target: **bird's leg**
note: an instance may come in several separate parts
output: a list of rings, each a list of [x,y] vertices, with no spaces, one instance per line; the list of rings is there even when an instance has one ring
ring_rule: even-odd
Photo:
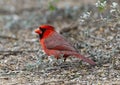
[[[64,55],[63,58],[64,58],[64,62],[65,62],[68,56],[66,55]]]
[[[64,59],[64,63],[66,60],[66,56]]]

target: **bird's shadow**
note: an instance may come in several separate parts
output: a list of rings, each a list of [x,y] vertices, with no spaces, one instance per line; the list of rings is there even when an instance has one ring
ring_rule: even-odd
[[[94,67],[86,63],[81,62],[83,61],[78,60],[74,60],[72,61],[68,61],[58,64],[55,65],[50,67],[45,68],[45,72],[52,73],[50,72],[58,71],[62,72],[60,71],[64,71],[77,70],[75,71],[84,70],[92,70],[93,68]]]

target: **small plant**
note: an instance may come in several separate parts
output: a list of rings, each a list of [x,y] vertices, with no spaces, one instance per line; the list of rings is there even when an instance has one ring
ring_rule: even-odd
[[[120,18],[119,16],[120,12],[119,6],[120,7],[118,4],[119,3],[113,2],[110,6],[110,13],[114,16],[118,18]]]
[[[54,3],[60,1],[58,0],[53,0],[49,2],[49,10],[51,11],[55,11],[57,9],[55,5],[54,4]]]
[[[108,1],[105,0],[98,0],[96,4],[97,9],[98,7],[99,12],[103,12],[104,11],[107,4],[106,2]]]

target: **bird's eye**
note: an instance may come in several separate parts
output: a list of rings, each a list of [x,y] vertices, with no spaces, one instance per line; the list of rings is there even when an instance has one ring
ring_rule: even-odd
[[[43,28],[39,27],[40,30]]]
[[[40,30],[44,33],[46,30],[46,28],[40,28]]]

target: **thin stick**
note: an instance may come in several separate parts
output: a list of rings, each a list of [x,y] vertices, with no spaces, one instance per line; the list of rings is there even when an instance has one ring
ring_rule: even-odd
[[[39,51],[37,50],[25,50],[17,51],[13,51],[7,50],[9,51],[0,51],[0,55],[14,55],[21,54],[26,52],[31,53]]]
[[[10,36],[2,35],[0,35],[0,38],[9,39],[19,40],[18,39],[18,38]]]

